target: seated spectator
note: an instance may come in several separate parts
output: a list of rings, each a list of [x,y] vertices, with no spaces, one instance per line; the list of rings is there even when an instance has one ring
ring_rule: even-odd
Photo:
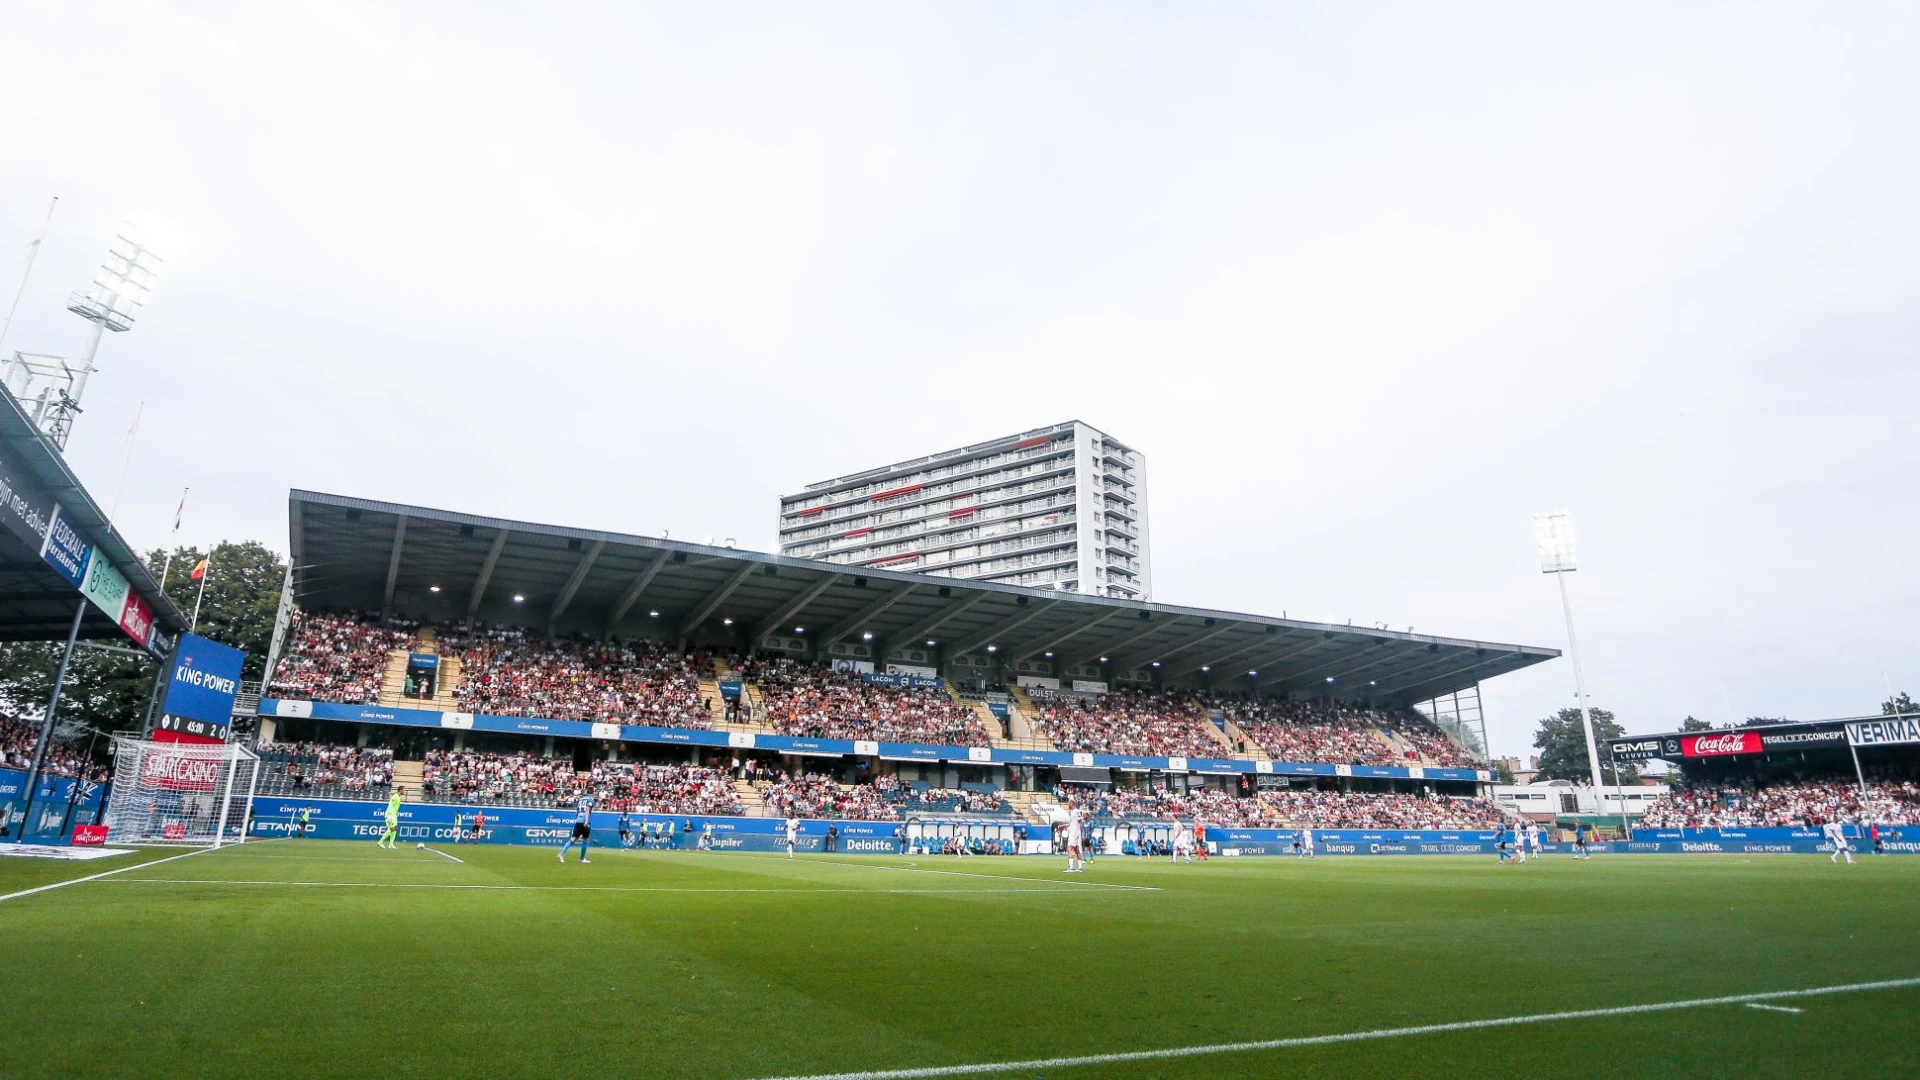
[[[1698,783],[1670,791],[1650,806],[1637,825],[1646,828],[1717,828],[1810,827],[1833,821],[1876,824],[1920,824],[1920,785],[1909,779],[1870,783],[1865,801],[1855,780],[1833,780],[1755,784]]]
[[[779,734],[799,737],[902,742],[939,745],[984,746],[991,742],[976,710],[955,700],[945,689],[911,689],[871,684],[858,671],[836,671],[826,666],[785,659],[749,661],[735,673],[756,684],[765,703],[766,719]]]
[[[110,767],[89,762],[84,747],[56,733],[49,741],[42,763],[42,776],[84,779],[102,783],[110,777]],[[38,721],[28,721],[0,715],[0,768],[26,771],[31,769],[43,724]]]
[[[413,637],[412,624],[380,624],[370,616],[296,610],[278,663],[268,686],[269,696],[366,705],[377,700],[391,651],[409,647]]]
[[[1203,707],[1190,696],[1167,692],[1118,690],[1096,695],[1042,695],[1036,699],[1045,702],[1034,724],[1060,750],[1146,756],[1224,757],[1226,748],[1206,730],[1211,724]]]

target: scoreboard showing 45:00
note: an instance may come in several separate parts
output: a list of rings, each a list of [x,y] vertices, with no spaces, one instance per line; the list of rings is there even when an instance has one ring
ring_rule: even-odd
[[[180,638],[157,729],[180,736],[211,741],[224,741],[238,687],[245,655],[243,651],[189,633]]]

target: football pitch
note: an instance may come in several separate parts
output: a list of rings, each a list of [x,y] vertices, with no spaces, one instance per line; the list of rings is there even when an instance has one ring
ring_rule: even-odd
[[[1351,1077],[1621,1075],[1878,1077],[1920,1074],[1920,858],[1887,857],[1836,868],[1823,856],[1552,857],[1517,868],[1469,857],[1218,858],[1193,867],[1110,856],[1069,877],[1061,860],[598,851],[590,865],[558,864],[551,849],[489,846],[379,851],[369,842],[272,841],[181,858],[175,849],[76,864],[0,859],[0,895],[142,863],[122,873],[0,901],[1,1073],[8,1077],[652,1077],[708,1080],[970,1075],[1024,1078],[1267,1077],[1298,1073]]]

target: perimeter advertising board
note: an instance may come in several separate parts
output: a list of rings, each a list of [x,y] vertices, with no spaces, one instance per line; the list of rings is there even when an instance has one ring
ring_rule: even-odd
[[[1850,723],[1846,725],[1847,739],[1854,746],[1904,745],[1920,744],[1920,716],[1903,716],[1879,720]]]

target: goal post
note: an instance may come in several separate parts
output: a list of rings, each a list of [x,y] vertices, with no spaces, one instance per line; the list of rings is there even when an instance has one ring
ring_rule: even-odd
[[[127,735],[114,736],[114,776],[106,817],[108,843],[162,843],[219,846],[244,840],[259,772],[259,756],[239,744],[198,744],[147,740]]]

